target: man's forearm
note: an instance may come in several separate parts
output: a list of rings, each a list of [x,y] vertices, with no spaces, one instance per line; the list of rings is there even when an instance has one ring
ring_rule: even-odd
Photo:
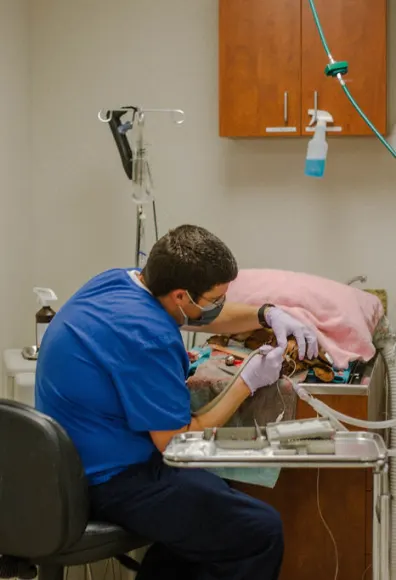
[[[209,325],[198,327],[191,327],[185,330],[196,332],[203,332],[211,334],[233,334],[251,331],[261,328],[258,318],[258,308],[260,307],[234,303],[226,303],[222,311],[216,320]]]
[[[239,377],[234,384],[217,404],[211,409],[201,415],[193,417],[189,429],[191,431],[201,431],[207,428],[220,427],[226,423],[234,414],[240,406],[250,395],[250,390],[244,381]]]
[[[207,428],[220,427],[226,423],[234,414],[240,406],[250,395],[250,390],[244,381],[239,377],[232,387],[227,391],[223,397],[213,408],[199,416],[192,416],[191,423],[178,430],[168,431],[155,431],[150,432],[151,437],[154,444],[162,454],[166,447],[174,436],[187,431],[201,431]]]

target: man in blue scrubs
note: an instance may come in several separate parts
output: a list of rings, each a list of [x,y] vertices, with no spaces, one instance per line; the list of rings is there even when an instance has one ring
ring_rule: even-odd
[[[116,269],[102,273],[88,282],[59,310],[44,336],[37,365],[35,398],[37,408],[55,419],[65,428],[80,454],[89,483],[94,518],[115,523],[140,534],[153,543],[144,560],[137,579],[210,580],[277,580],[284,552],[281,519],[272,507],[230,488],[222,479],[204,470],[186,470],[167,467],[162,462],[161,453],[175,433],[224,425],[248,396],[279,378],[286,337],[294,333],[299,343],[301,355],[315,356],[317,349],[316,335],[277,307],[267,304],[259,308],[225,303],[227,286],[237,276],[237,265],[231,252],[217,237],[200,227],[186,225],[172,230],[155,244],[143,271]],[[180,332],[182,326],[218,333],[241,332],[265,326],[272,326],[281,346],[253,358],[229,392],[212,410],[198,417],[191,417],[189,392],[186,386],[189,362]]]

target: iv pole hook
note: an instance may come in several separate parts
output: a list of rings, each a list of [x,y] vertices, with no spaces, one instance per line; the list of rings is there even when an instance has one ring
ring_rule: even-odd
[[[183,110],[179,109],[164,109],[146,108],[142,108],[138,111],[144,114],[147,113],[155,112],[162,113],[168,113],[175,124],[183,124],[185,120],[185,114]]]
[[[175,124],[180,125],[184,123],[185,119],[185,112],[180,109],[160,109],[150,108],[132,107],[118,107],[114,109],[108,109],[102,108],[98,113],[98,120],[104,123],[108,123],[112,120],[113,114],[113,110],[118,111],[126,111],[134,110],[141,118],[143,121],[145,113],[153,113],[151,112],[160,113],[165,113],[169,114],[172,120]]]

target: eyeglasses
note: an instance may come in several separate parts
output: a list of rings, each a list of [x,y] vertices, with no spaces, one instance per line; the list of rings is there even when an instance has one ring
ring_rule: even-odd
[[[226,295],[224,294],[218,298],[211,300],[201,295],[198,295],[198,298],[201,298],[205,300],[211,304],[215,307],[219,307],[223,306],[226,300]],[[186,292],[191,302],[196,306],[201,309],[201,310],[206,308],[197,304],[192,298],[188,290],[186,290]]]

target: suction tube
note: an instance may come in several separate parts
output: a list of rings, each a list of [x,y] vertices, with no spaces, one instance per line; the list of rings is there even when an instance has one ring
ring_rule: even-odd
[[[395,439],[392,443],[392,448],[396,446],[396,339],[388,322],[385,318],[380,324],[381,328],[380,332],[374,337],[374,342],[376,347],[381,353],[385,361],[389,383],[389,390],[391,397],[392,418],[384,421],[369,421],[358,419],[342,413],[330,407],[323,402],[313,397],[299,384],[295,381],[291,381],[294,389],[298,396],[315,410],[320,415],[338,420],[349,425],[365,429],[393,429]]]
[[[396,340],[391,338],[391,332],[386,340],[380,341],[377,345],[381,352],[386,363],[388,374],[391,412],[392,417],[396,419]],[[390,576],[392,580],[396,580],[396,457],[390,455],[390,481],[391,503],[391,528],[390,533],[391,543],[390,550],[391,548]],[[396,428],[392,428],[391,433],[391,448],[396,449]]]
[[[325,417],[336,419],[346,424],[365,429],[383,429],[396,428],[396,418],[384,421],[367,421],[358,419],[344,414],[330,407],[321,401],[309,395],[305,389],[299,385],[293,385],[294,389],[300,398],[306,402],[319,414]]]

